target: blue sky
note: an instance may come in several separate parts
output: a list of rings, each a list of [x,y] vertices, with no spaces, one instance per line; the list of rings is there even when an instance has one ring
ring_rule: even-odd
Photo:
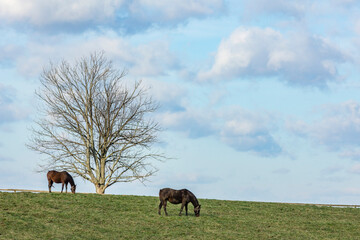
[[[62,0],[37,0],[25,2],[18,0],[0,0],[0,188],[48,189],[45,174],[36,172],[43,157],[25,147],[31,135],[30,129],[37,116],[38,101],[34,93],[39,87],[39,74],[49,61],[58,62],[64,59],[72,61],[95,51],[103,50],[119,69],[129,69],[128,81],[141,80],[151,88],[150,92],[162,106],[154,116],[165,130],[160,135],[162,143],[155,147],[172,159],[163,163],[155,162],[159,172],[144,185],[138,182],[115,185],[107,189],[107,193],[119,194],[156,195],[161,187],[188,188],[201,198],[210,198],[235,200],[358,204],[360,197],[360,93],[360,3],[354,0],[300,1],[275,0],[270,2],[263,0],[175,0],[171,1],[132,0]],[[79,192],[95,192],[92,184],[76,177]]]

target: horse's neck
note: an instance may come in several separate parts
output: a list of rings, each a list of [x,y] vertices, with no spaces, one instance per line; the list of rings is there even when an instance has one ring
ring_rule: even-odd
[[[68,181],[72,187],[74,184],[75,186],[74,181],[72,177],[68,175]]]
[[[190,197],[191,195],[190,200],[194,207],[197,207],[199,204],[197,198],[196,199],[195,195],[191,194]]]

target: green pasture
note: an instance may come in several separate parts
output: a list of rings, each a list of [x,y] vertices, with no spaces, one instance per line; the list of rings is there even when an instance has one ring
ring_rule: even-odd
[[[158,206],[159,202],[157,197],[85,194],[33,193],[12,193],[0,192],[0,239],[157,239],[256,239],[360,239],[360,209],[347,208],[320,207],[308,205],[295,205],[275,203],[268,203],[198,199],[202,206],[200,218],[194,217],[193,206],[189,204],[189,216],[178,216],[180,205],[167,204],[169,216],[158,215]]]

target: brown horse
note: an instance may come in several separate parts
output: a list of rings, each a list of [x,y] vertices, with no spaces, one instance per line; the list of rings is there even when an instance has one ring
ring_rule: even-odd
[[[63,191],[64,185],[65,183],[66,190],[66,194],[67,192],[67,186],[70,182],[72,194],[73,193],[75,193],[76,187],[76,186],[72,177],[68,172],[64,171],[60,172],[54,171],[50,171],[47,173],[48,185],[50,194],[51,192],[51,188],[54,182],[57,183],[62,183],[62,187],[61,194]]]
[[[194,213],[197,218],[200,214],[200,210],[201,206],[193,193],[186,189],[176,190],[169,188],[164,188],[159,191],[159,195],[160,201],[158,213],[161,215],[161,207],[164,206],[164,210],[166,215],[168,215],[166,209],[167,201],[171,202],[169,203],[177,204],[181,203],[182,204],[179,215],[180,216],[185,205],[186,215],[188,215],[188,203],[190,202],[193,204],[194,208]]]

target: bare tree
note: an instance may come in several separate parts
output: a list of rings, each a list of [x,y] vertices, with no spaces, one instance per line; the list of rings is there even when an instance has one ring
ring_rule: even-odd
[[[40,78],[41,88],[35,93],[44,103],[39,120],[37,120],[29,146],[30,148],[47,156],[46,160],[47,164],[41,166],[44,170],[50,168],[66,170],[80,176],[94,184],[97,193],[103,194],[108,187],[119,182],[128,182],[136,180],[144,181],[155,173],[156,169],[151,162],[163,159],[164,156],[153,151],[152,147],[157,141],[157,134],[159,130],[159,124],[149,117],[158,107],[139,81],[128,85],[124,80],[126,73],[122,71],[117,71],[103,53],[95,53],[71,65],[66,60],[57,65],[51,64],[48,69],[44,69]]]

